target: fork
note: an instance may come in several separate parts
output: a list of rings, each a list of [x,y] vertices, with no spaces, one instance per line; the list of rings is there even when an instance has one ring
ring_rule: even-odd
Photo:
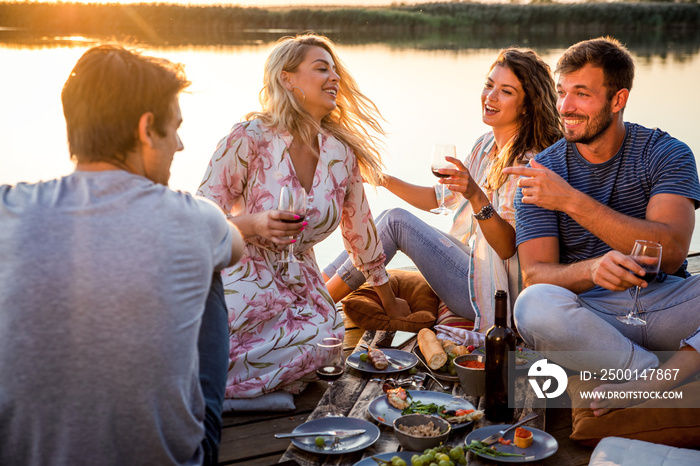
[[[535,413],[530,414],[518,422],[504,429],[499,431],[484,439],[480,442],[486,445],[490,445],[496,442],[500,438],[513,429],[522,425],[539,416]]]

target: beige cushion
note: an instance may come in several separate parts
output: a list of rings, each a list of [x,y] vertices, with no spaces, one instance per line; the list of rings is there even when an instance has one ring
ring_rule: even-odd
[[[433,326],[437,316],[438,298],[422,276],[419,271],[389,270],[390,277],[389,284],[397,297],[407,300],[412,312],[408,317],[392,318],[388,316],[381,305],[381,301],[372,287],[365,284],[342,301],[342,308],[349,318],[363,330],[399,330],[413,332]]]
[[[580,391],[590,391],[601,383],[597,381],[581,381],[579,376],[571,376],[568,381],[567,391],[572,400],[572,433],[570,438],[585,445],[594,446],[602,439],[608,437],[621,437],[677,447],[700,447],[700,408],[688,408],[688,406],[700,406],[700,381],[694,381],[680,386],[675,390],[683,393],[683,400],[650,400],[636,406],[612,411],[597,418],[588,407],[590,401],[577,398]]]

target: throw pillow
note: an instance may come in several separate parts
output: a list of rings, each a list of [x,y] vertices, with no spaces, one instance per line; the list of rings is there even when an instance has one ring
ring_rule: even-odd
[[[428,328],[434,325],[437,314],[438,298],[422,276],[419,271],[399,270],[389,270],[390,278],[389,283],[396,296],[407,301],[412,312],[409,316],[397,318],[388,316],[381,305],[381,301],[372,287],[366,284],[346,297],[342,302],[343,311],[359,328],[366,330],[382,330],[393,331],[398,330],[416,332],[423,328]]]
[[[608,437],[621,437],[678,447],[700,447],[700,408],[688,408],[700,405],[700,381],[696,380],[680,386],[674,391],[683,391],[683,400],[653,399],[632,407],[614,410],[600,417],[595,417],[588,407],[590,400],[582,400],[578,394],[584,391],[589,391],[601,384],[600,381],[581,381],[579,376],[571,376],[568,382],[567,391],[572,401],[572,430],[571,439],[588,446],[594,446],[602,439]]]

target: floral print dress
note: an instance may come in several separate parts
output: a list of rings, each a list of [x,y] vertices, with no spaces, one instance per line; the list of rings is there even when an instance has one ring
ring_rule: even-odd
[[[246,239],[244,255],[237,265],[221,271],[229,316],[230,358],[226,398],[250,398],[280,389],[299,394],[315,374],[314,352],[317,341],[328,336],[343,338],[343,322],[328,292],[315,259],[313,246],[328,236],[340,225],[344,243],[356,267],[364,273],[371,285],[379,285],[389,281],[384,265],[385,256],[369,208],[355,156],[349,148],[330,134],[323,132],[318,137],[320,152],[311,190],[307,195],[307,226],[297,239],[293,250],[300,263],[283,263],[287,249],[258,236]],[[291,134],[263,125],[258,119],[237,124],[219,144],[211,159],[198,193],[220,205],[225,212],[237,215],[256,213],[277,208],[281,186],[300,186],[288,149],[292,141]]]

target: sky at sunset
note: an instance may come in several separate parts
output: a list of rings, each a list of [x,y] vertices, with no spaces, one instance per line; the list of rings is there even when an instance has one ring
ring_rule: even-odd
[[[397,2],[394,0],[107,0],[103,1],[87,0],[65,0],[66,2],[85,3],[166,3],[184,5],[210,5],[214,4],[231,5],[237,5],[249,7],[290,6],[298,6],[296,5],[311,6],[327,5],[338,6],[358,5],[367,6],[382,6],[389,5],[393,3],[404,3],[408,4],[420,2],[414,1]],[[39,3],[53,3],[54,0],[29,0]]]

